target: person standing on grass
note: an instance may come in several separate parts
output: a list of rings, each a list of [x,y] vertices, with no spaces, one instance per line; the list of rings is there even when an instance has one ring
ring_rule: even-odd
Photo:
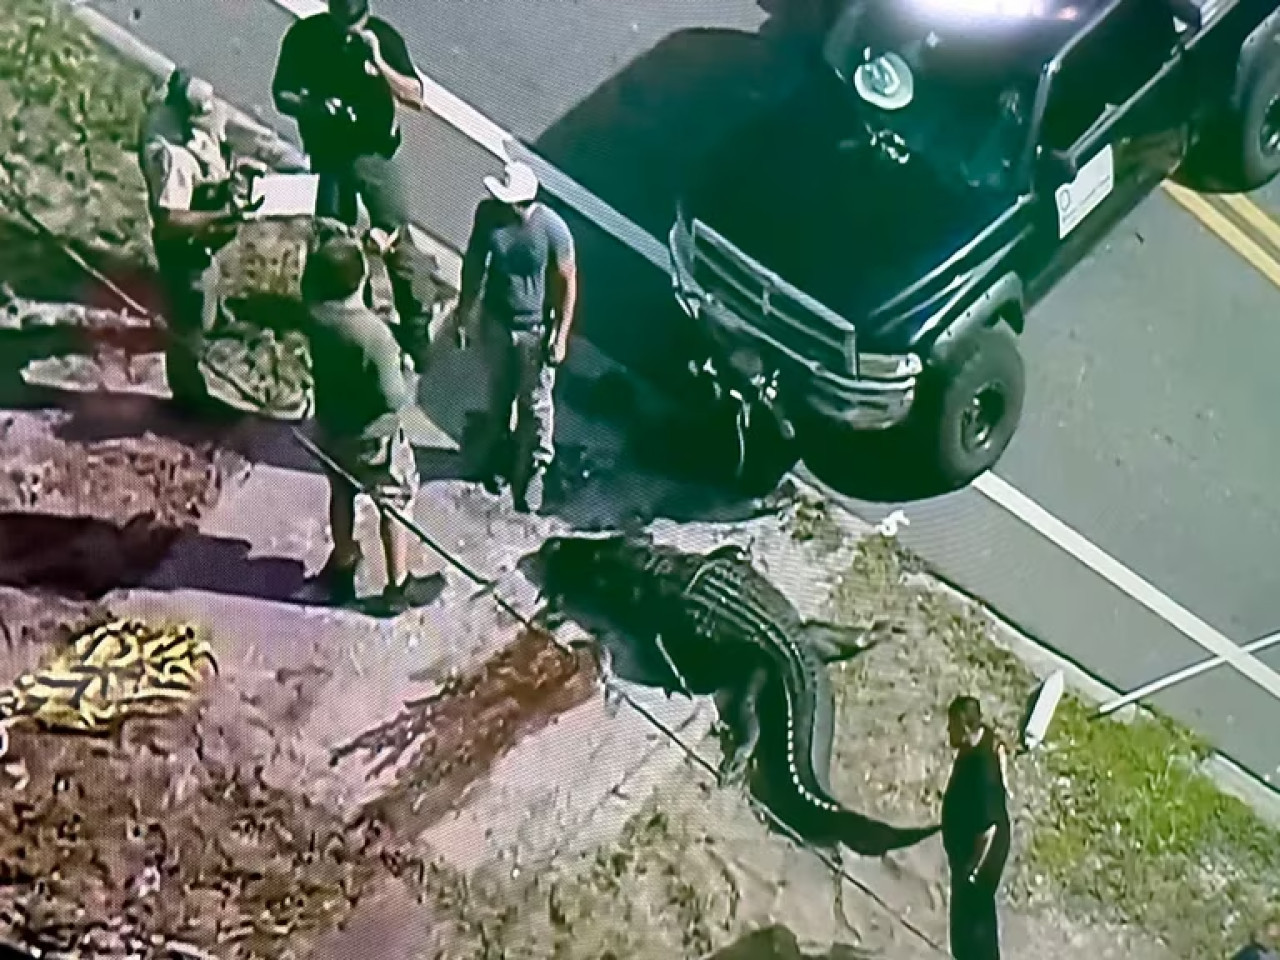
[[[364,302],[369,272],[365,252],[355,237],[340,233],[321,238],[308,257],[302,279],[302,294],[308,315],[319,444],[326,454],[380,501],[405,512],[410,511],[419,481],[415,458],[401,417],[414,401],[403,371],[401,351],[387,324]],[[325,466],[330,490],[330,522],[334,548],[318,578],[328,589],[332,602],[346,606],[356,600],[355,575],[362,554],[355,537],[355,504],[359,491],[343,476]],[[409,572],[410,531],[385,511],[380,511],[380,530],[388,582],[382,597],[384,612],[393,615],[429,601],[415,595]]]
[[[400,33],[386,21],[370,14],[368,0],[329,0],[327,11],[297,20],[282,39],[272,87],[274,103],[280,112],[295,118],[313,172],[320,178],[316,215],[356,226],[360,199],[365,203],[371,225],[370,238],[387,263],[398,321],[397,333],[405,349],[413,355],[426,348],[429,318],[415,291],[414,248],[408,232],[408,216],[400,158],[401,134],[396,115],[397,102],[417,111],[423,109],[425,86]]]
[[[224,317],[216,252],[234,240],[243,216],[230,206],[231,157],[225,141],[225,122],[210,85],[182,70],[175,70],[168,80],[163,98],[146,113],[140,136],[139,161],[147,189],[154,250],[163,300],[163,311],[169,334],[165,346],[165,376],[177,408],[196,417],[226,416],[231,411],[211,397],[199,365],[206,338]]]
[[[999,960],[1000,954],[996,896],[1010,850],[1011,832],[1001,748],[989,727],[984,723],[979,702],[974,697],[958,696],[948,709],[948,740],[957,753],[943,799],[942,812],[942,836],[951,876],[950,915],[950,941],[954,960]]]
[[[485,435],[480,443],[481,478],[488,490],[498,496],[509,483],[515,508],[524,512],[541,510],[546,475],[554,458],[554,373],[565,359],[574,316],[577,288],[574,242],[567,224],[559,214],[537,200],[539,182],[532,168],[520,162],[507,163],[503,178],[486,177],[484,182],[489,195],[478,204],[463,264],[458,307],[460,344],[464,347],[474,333],[481,340],[489,369],[488,404]],[[516,422],[514,435],[510,426],[513,404]]]

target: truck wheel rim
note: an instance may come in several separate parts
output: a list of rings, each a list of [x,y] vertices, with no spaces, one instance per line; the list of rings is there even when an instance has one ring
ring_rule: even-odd
[[[963,413],[961,425],[961,440],[966,452],[974,453],[988,446],[997,428],[1004,417],[1006,406],[1004,394],[996,384],[989,384],[976,392]]]
[[[1260,134],[1260,145],[1264,153],[1270,156],[1280,155],[1280,95],[1270,101],[1264,113]]]

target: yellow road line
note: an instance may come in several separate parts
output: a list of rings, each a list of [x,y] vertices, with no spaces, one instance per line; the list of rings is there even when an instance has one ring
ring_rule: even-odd
[[[1179,204],[1275,285],[1280,288],[1280,262],[1212,205],[1206,198],[1179,185],[1165,182],[1164,190]]]
[[[1241,194],[1226,194],[1220,196],[1221,201],[1232,210],[1276,250],[1276,255],[1280,255],[1280,225],[1272,217],[1246,196]]]

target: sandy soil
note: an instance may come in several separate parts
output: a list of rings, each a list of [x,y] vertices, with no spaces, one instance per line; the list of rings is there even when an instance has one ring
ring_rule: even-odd
[[[420,891],[454,922],[454,938],[440,958],[700,957],[774,923],[786,925],[803,949],[834,957],[933,958],[946,956],[945,866],[937,840],[877,861],[845,856],[843,884],[817,856],[767,827],[743,794],[716,789],[704,770],[689,763],[676,781],[665,785],[623,829],[619,842],[511,876],[498,862],[466,877],[439,871],[420,878]],[[904,580],[890,544],[873,537],[856,550],[847,532],[835,528],[808,532],[797,542],[795,524],[764,520],[727,530],[704,525],[662,526],[660,535],[700,550],[729,537],[752,545],[757,558],[810,615],[831,612],[833,591],[850,621],[888,612],[906,626],[906,636],[844,668],[832,668],[840,706],[832,785],[847,804],[905,824],[936,819],[950,759],[942,718],[946,703],[960,691],[977,690],[1005,736],[1013,736],[1028,689],[1025,674],[1011,672],[1007,684],[963,647],[976,627],[990,634],[989,624],[957,601]],[[1025,958],[1172,960],[1173,955],[1151,936],[1054,905],[1019,859],[1010,866],[1003,919],[1006,957]],[[1020,848],[1035,825],[1043,788],[1033,761],[1017,759],[1011,773]],[[843,583],[815,581],[814,570],[837,571],[853,565],[854,574]],[[710,741],[695,745],[699,755],[714,763],[719,749]],[[783,935],[775,955],[792,958]]]

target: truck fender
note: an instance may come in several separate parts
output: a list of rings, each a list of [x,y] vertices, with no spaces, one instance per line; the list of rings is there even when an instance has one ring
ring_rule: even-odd
[[[1022,279],[1015,272],[1008,272],[995,281],[988,290],[969,305],[937,338],[929,354],[928,365],[934,367],[944,366],[957,346],[969,335],[978,329],[994,326],[1003,321],[1017,334],[1022,333],[1024,313],[1024,291]]]
[[[1267,16],[1246,38],[1242,45],[1231,92],[1230,105],[1233,109],[1240,109],[1256,71],[1265,68],[1269,56],[1280,54],[1280,8]]]

